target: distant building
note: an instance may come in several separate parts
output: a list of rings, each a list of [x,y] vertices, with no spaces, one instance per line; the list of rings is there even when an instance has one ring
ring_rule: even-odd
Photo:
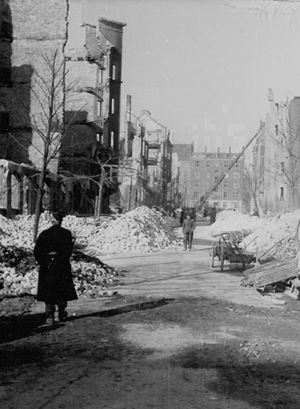
[[[173,144],[173,154],[174,160],[178,165],[178,194],[180,198],[179,206],[186,207],[192,207],[192,201],[190,193],[191,189],[191,164],[193,152],[193,144]]]
[[[215,204],[218,208],[225,209],[237,209],[242,210],[243,188],[244,164],[244,159],[242,156],[231,170],[227,170],[230,164],[235,160],[237,153],[231,153],[229,149],[229,152],[197,153],[193,154],[191,165],[191,186],[189,202],[191,207],[196,207],[201,203],[201,198],[209,193],[224,173],[227,175],[224,179],[215,189],[208,198],[207,202],[211,205]]]
[[[126,209],[134,207],[141,204],[145,204],[151,206],[157,206],[166,208],[170,206],[170,200],[172,181],[172,146],[169,129],[154,118],[148,110],[144,110],[138,117],[131,112],[131,97],[127,95],[127,104],[125,124],[125,139],[123,142],[123,172],[122,183],[120,187],[122,204],[123,203],[122,207]],[[131,168],[133,172],[127,172]]]

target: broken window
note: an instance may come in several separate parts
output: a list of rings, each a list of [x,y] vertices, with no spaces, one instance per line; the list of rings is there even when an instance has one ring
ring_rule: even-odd
[[[114,65],[116,64],[112,65],[112,80],[116,80],[116,65]]]
[[[100,118],[103,114],[103,101],[97,100],[97,114]]]
[[[115,100],[113,97],[111,100],[111,113],[114,114],[115,112]]]
[[[111,131],[110,145],[112,149],[113,147],[114,149],[114,131]]]

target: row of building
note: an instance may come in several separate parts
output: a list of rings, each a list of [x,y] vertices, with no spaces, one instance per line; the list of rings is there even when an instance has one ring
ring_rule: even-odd
[[[124,124],[120,121],[121,103],[123,23],[100,18],[97,25],[84,23],[73,25],[70,16],[80,13],[80,1],[58,0],[49,0],[46,14],[43,5],[39,0],[0,0],[0,210],[9,216],[16,213],[34,213],[39,179],[45,163],[45,151],[53,149],[53,155],[48,155],[46,166],[46,182],[43,194],[43,209],[62,208],[71,213],[90,214],[97,210],[107,213],[114,204],[125,211],[142,204],[161,207],[173,207],[180,204],[179,196],[178,175],[172,180],[172,148],[169,129],[145,110],[139,115],[133,114],[131,106],[131,96],[127,96]]]

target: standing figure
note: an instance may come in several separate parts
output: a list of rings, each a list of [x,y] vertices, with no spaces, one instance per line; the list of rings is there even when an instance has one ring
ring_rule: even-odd
[[[191,218],[189,214],[188,214],[184,220],[182,225],[184,238],[184,250],[186,251],[188,246],[188,250],[191,251],[193,239],[193,236],[195,228],[195,221],[192,219]]]
[[[39,235],[34,248],[34,255],[39,265],[38,289],[37,296],[37,301],[44,301],[46,306],[46,323],[51,325],[55,323],[55,308],[58,307],[58,317],[60,321],[64,321],[67,317],[66,306],[67,308],[67,302],[78,298],[73,284],[70,260],[74,243],[71,232],[61,226],[64,215],[63,211],[53,213],[54,223],[51,227],[45,230]]]
[[[216,220],[216,216],[217,210],[215,205],[211,208],[210,213],[210,224],[213,224]]]

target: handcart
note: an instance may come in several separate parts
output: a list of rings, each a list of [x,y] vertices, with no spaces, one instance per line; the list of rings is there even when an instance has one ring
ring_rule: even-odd
[[[219,258],[220,266],[222,272],[224,269],[224,262],[227,261],[230,263],[242,264],[242,268],[243,270],[251,263],[256,261],[256,258],[253,253],[248,252],[244,251],[240,245],[243,238],[243,233],[234,231],[232,232],[223,232],[217,235],[218,240],[213,242],[212,247],[212,267],[215,267],[215,258]]]

